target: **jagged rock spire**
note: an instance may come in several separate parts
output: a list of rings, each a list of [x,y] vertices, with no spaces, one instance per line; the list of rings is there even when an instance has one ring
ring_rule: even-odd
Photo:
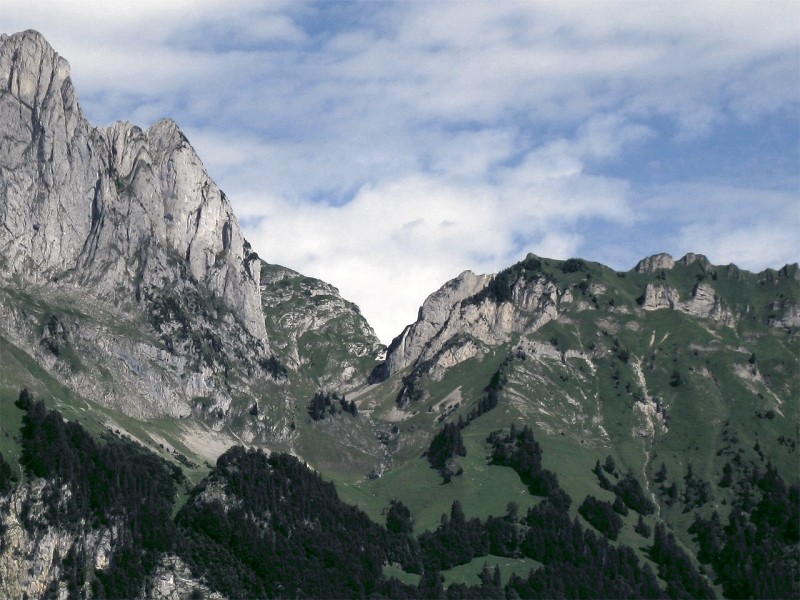
[[[139,300],[148,292],[177,281],[187,263],[189,274],[229,308],[249,333],[266,346],[267,337],[259,294],[259,268],[252,266],[256,258],[245,241],[228,200],[211,179],[185,136],[171,119],[157,122],[146,131],[128,123],[118,123],[105,130],[92,127],[81,113],[70,78],[70,67],[37,31],[28,31],[0,37],[0,119],[5,134],[0,142],[0,247],[5,273],[37,280],[61,278],[90,286],[99,296],[117,301],[125,300],[126,289]]]

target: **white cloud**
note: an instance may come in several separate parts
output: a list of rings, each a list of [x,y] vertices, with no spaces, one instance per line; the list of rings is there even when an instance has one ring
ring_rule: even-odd
[[[260,202],[248,202],[242,213],[263,215],[257,225],[245,229],[255,247],[264,249],[268,260],[292,266],[302,272],[334,282],[346,297],[354,297],[382,340],[387,342],[416,317],[417,309],[427,295],[466,268],[482,272],[494,272],[522,258],[528,250],[562,259],[574,256],[582,240],[580,234],[559,229],[566,224],[593,217],[627,220],[630,213],[625,197],[627,189],[622,183],[582,174],[579,169],[541,179],[535,156],[519,168],[503,174],[496,184],[462,185],[434,176],[414,176],[363,187],[350,202],[342,206],[324,205],[292,206],[280,201],[271,203],[267,211]],[[517,241],[521,237],[527,241],[523,248]],[[534,171],[534,177],[526,177],[526,170]]]
[[[759,271],[768,267],[777,268],[800,259],[800,206],[796,193],[731,186],[719,183],[681,183],[670,185],[641,200],[642,206],[640,228],[660,232],[652,238],[661,244],[661,250],[680,256],[689,252],[705,254],[715,264],[734,263],[745,269]],[[648,226],[645,220],[652,222],[655,226]]]
[[[790,262],[797,262],[798,243],[797,222],[792,226],[782,223],[772,223],[761,221],[732,228],[723,226],[719,221],[706,224],[692,224],[683,228],[677,240],[677,247],[681,249],[681,254],[689,253],[691,248],[702,248],[713,264],[724,264],[733,263],[742,268],[757,272],[767,267],[778,268]]]

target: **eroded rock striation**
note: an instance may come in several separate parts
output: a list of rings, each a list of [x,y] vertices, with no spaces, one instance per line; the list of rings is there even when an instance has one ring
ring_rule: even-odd
[[[222,407],[229,403],[228,363],[256,365],[270,356],[259,287],[260,261],[245,240],[227,197],[210,178],[193,148],[175,123],[165,118],[145,130],[123,121],[106,128],[94,128],[83,116],[71,81],[69,66],[36,31],[0,36],[0,119],[4,133],[0,142],[0,283],[10,292],[46,288],[53,299],[52,319],[64,320],[56,313],[74,298],[81,316],[61,324],[62,352],[47,337],[47,315],[31,322],[26,311],[8,308],[3,332],[25,349],[46,358],[45,348],[61,362],[50,369],[74,388],[140,417],[162,414],[181,416],[189,413],[191,397],[211,397]],[[103,389],[91,375],[63,363],[70,329],[73,355],[87,357],[100,348],[100,364],[116,382]],[[125,322],[143,337],[137,343],[119,342],[115,329]],[[104,311],[109,312],[107,323],[98,323],[95,315]],[[150,325],[143,328],[135,318]]]
[[[30,31],[0,38],[0,81],[5,82],[0,104],[4,135],[0,147],[0,168],[3,172],[0,241],[6,274],[41,281],[63,280],[92,289],[99,297],[123,301],[133,294],[137,300],[181,278],[180,268],[188,266],[188,275],[225,303],[252,337],[267,342],[258,289],[260,271],[253,267],[258,260],[247,245],[228,201],[206,172],[198,156],[174,122],[162,119],[145,131],[128,123],[118,123],[105,130],[92,127],[83,117],[71,83],[69,66],[38,33]]]
[[[530,255],[521,269],[515,268],[493,275],[479,275],[466,271],[429,296],[420,309],[418,320],[393,341],[388,351],[384,375],[391,375],[413,364],[428,363],[436,375],[441,376],[445,370],[479,354],[484,347],[495,347],[510,340],[514,333],[535,331],[548,322],[558,317],[558,307],[562,294],[557,285],[548,278],[525,270],[525,263],[538,260]]]

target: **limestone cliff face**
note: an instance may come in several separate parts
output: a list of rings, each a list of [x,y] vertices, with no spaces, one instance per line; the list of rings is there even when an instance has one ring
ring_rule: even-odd
[[[194,576],[190,569],[179,557],[172,555],[165,555],[158,566],[147,587],[149,588],[144,596],[145,600],[183,600],[193,598],[207,598],[211,600],[224,600],[225,596],[219,592],[211,591],[203,581]]]
[[[94,526],[86,522],[73,523],[70,530],[55,526],[48,522],[43,494],[46,487],[54,485],[52,481],[35,479],[16,488],[12,493],[0,497],[0,529],[3,533],[0,543],[0,598],[49,597],[64,599],[80,596],[91,598],[95,595],[89,582],[85,582],[79,589],[70,589],[65,582],[67,568],[92,572],[105,571],[128,533],[117,524],[112,523],[107,526]],[[177,600],[197,596],[219,600],[225,599],[222,594],[212,591],[192,573],[188,566],[176,555],[163,554],[154,573],[150,574],[144,584],[141,597],[151,600]],[[68,485],[62,487],[63,496],[71,493]],[[76,564],[68,567],[66,562],[70,556]]]
[[[647,311],[663,309],[674,309],[697,318],[707,318],[725,325],[732,326],[736,324],[736,318],[732,311],[726,306],[710,284],[706,282],[699,282],[695,286],[689,299],[681,302],[680,294],[671,286],[654,283],[648,283],[640,300],[642,308]]]
[[[411,365],[426,362],[431,364],[434,377],[443,375],[444,370],[480,354],[484,347],[495,347],[510,340],[513,333],[536,330],[552,319],[557,318],[560,293],[556,285],[544,277],[527,278],[521,277],[512,281],[508,295],[501,298],[491,293],[490,286],[499,275],[478,275],[467,270],[427,298],[419,312],[419,319],[407,328],[390,346],[385,366],[388,376]]]
[[[680,302],[679,292],[670,286],[653,283],[648,283],[640,300],[640,304],[644,310],[674,309]]]
[[[476,294],[485,288],[491,277],[486,275],[476,275],[470,271],[465,271],[428,297],[420,308],[417,321],[405,328],[401,335],[392,342],[387,355],[386,366],[389,374],[397,372],[420,358],[432,339],[445,336],[444,329],[448,322],[454,323],[454,310],[460,302]]]
[[[660,270],[670,270],[675,266],[675,262],[671,255],[665,253],[661,253],[643,259],[637,263],[634,269],[636,272],[649,273],[654,273]]]
[[[700,281],[695,284],[688,299],[682,300],[679,292],[675,287],[658,281],[652,281],[647,283],[638,303],[646,311],[665,309],[677,310],[694,317],[708,319],[727,326],[735,326],[736,318],[733,312],[723,301],[709,281]],[[662,253],[642,259],[634,268],[635,272],[650,274],[672,270],[677,265],[687,266],[698,265],[705,271],[715,268],[704,255],[688,253],[676,261],[668,254]]]
[[[173,121],[161,120],[146,131],[128,123],[118,123],[107,129],[95,129],[82,116],[71,81],[69,65],[35,31],[0,37],[0,119],[5,133],[0,144],[0,167],[3,171],[0,240],[7,274],[43,281],[56,279],[91,287],[98,296],[118,301],[140,300],[151,290],[157,290],[180,277],[179,267],[187,264],[190,275],[230,308],[249,334],[266,344],[266,333],[259,295],[259,268],[253,268],[256,258],[246,245],[229,202],[208,175],[188,141]]]
[[[221,411],[230,405],[232,365],[251,369],[271,355],[259,289],[260,261],[244,238],[227,198],[209,176],[193,148],[174,122],[163,119],[145,130],[124,121],[107,128],[95,128],[83,117],[72,85],[69,64],[54,51],[40,34],[30,31],[0,37],[0,219],[0,284],[4,316],[0,333],[47,365],[50,372],[77,391],[136,417],[188,415],[192,397],[210,397]],[[19,302],[15,295],[23,290],[45,300],[50,314],[31,314],[31,303]],[[47,322],[58,321],[63,339],[60,347],[48,339]],[[82,369],[77,362],[87,363],[94,368]],[[71,305],[72,315],[60,314]]]
[[[46,509],[42,500],[43,491],[48,482],[44,480],[36,480],[31,483],[19,486],[14,492],[4,497],[0,496],[0,526],[5,533],[0,544],[0,598],[22,598],[28,595],[35,598],[45,597],[48,589],[60,598],[69,598],[69,593],[64,584],[59,585],[63,569],[62,560],[72,552],[86,558],[83,567],[101,571],[107,567],[113,551],[114,542],[120,533],[115,526],[93,529],[84,523],[77,524],[72,532],[49,525],[44,515]],[[91,592],[87,583],[83,592]]]
[[[0,181],[0,221],[0,244],[6,264],[4,271],[10,274],[20,273],[43,277],[46,271],[66,271],[74,266],[92,227],[92,202],[98,191],[98,180],[103,168],[91,138],[94,132],[80,113],[66,61],[55,53],[41,36],[32,31],[10,36],[0,36],[0,119],[3,125],[3,135],[0,141],[0,168],[4,174]]]

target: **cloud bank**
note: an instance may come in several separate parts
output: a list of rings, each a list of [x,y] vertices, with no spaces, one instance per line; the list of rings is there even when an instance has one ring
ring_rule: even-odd
[[[2,13],[6,32],[37,28],[70,63],[82,106],[96,125],[123,119],[145,125],[169,115],[182,126],[212,175],[230,197],[248,238],[262,257],[331,282],[360,307],[383,341],[387,342],[412,320],[426,295],[463,270],[496,271],[532,252],[557,258],[580,256],[624,270],[655,251],[706,253],[712,261],[757,270],[800,259],[800,6],[793,2],[651,3],[590,2],[238,2],[223,10],[213,1],[136,2],[6,2]]]

